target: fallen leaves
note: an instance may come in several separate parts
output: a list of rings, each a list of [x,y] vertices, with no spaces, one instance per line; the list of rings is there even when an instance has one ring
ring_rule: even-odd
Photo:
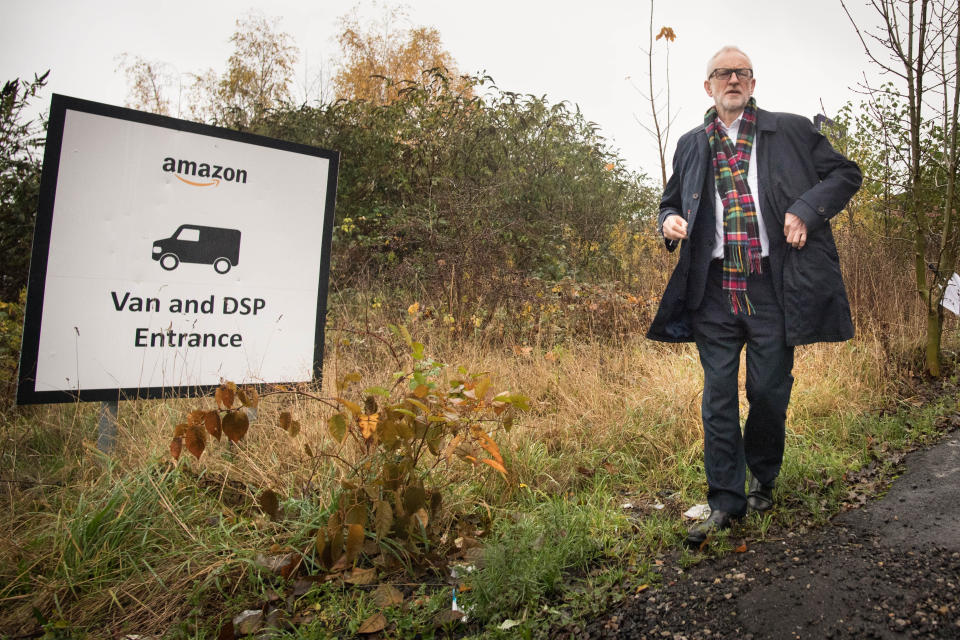
[[[381,613],[375,613],[362,622],[357,632],[360,634],[370,634],[380,632],[386,627],[387,623],[386,617]]]

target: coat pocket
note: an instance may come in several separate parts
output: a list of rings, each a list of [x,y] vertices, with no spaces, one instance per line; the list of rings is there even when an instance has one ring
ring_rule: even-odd
[[[793,345],[824,341],[841,341],[853,337],[853,325],[840,269],[839,259],[834,244],[825,237],[815,237],[800,251],[787,246],[784,262],[783,286],[786,333],[787,343]]]

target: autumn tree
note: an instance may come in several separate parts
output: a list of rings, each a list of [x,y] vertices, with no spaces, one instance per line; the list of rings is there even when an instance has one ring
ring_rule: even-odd
[[[121,55],[119,69],[126,75],[129,87],[127,106],[165,115],[180,115],[185,112],[195,119],[233,128],[246,129],[272,109],[290,100],[290,90],[299,53],[290,35],[277,29],[278,19],[253,14],[236,21],[236,30],[229,40],[235,46],[222,74],[210,69],[202,72],[182,74],[166,63],[128,54]],[[176,103],[170,96],[176,91]]]
[[[470,83],[459,76],[452,56],[443,48],[440,34],[436,28],[421,26],[398,26],[410,22],[403,7],[388,9],[378,20],[362,22],[356,9],[340,18],[340,33],[338,41],[342,51],[340,64],[333,78],[334,90],[338,98],[368,100],[377,104],[387,104],[397,99],[400,91],[411,82],[418,83],[423,72],[433,69],[445,69],[443,76],[449,81],[455,92],[469,94]]]
[[[343,151],[340,168],[335,236],[338,253],[334,255],[330,275],[340,287],[375,277],[379,282],[403,286],[415,282],[437,291],[441,287],[463,287],[462,294],[489,295],[487,303],[510,294],[506,282],[520,273],[549,279],[596,276],[616,268],[610,247],[619,224],[628,221],[648,226],[655,217],[656,194],[644,177],[629,172],[596,128],[575,106],[498,89],[489,78],[470,78],[484,98],[455,92],[448,80],[435,70],[407,86],[392,103],[378,104],[365,100],[340,100],[330,104],[282,109],[270,115],[259,132],[275,137]]]
[[[118,56],[117,70],[123,72],[127,79],[129,89],[126,106],[163,115],[180,116],[181,76],[172,65],[158,60],[149,60],[141,56],[125,53]],[[172,102],[171,93],[177,93],[176,109]]]
[[[942,301],[947,281],[955,270],[960,246],[957,217],[958,137],[958,109],[960,105],[960,85],[957,80],[960,58],[960,23],[957,4],[948,0],[870,0],[869,4],[879,17],[881,26],[873,30],[862,29],[850,18],[869,59],[894,81],[882,88],[865,87],[877,113],[895,115],[893,119],[885,117],[884,127],[898,129],[892,137],[903,141],[891,151],[892,162],[899,164],[902,181],[896,186],[902,207],[912,224],[916,290],[924,306],[926,318],[925,370],[933,376],[940,375],[940,352],[943,323]]]
[[[270,110],[291,99],[290,89],[300,52],[289,34],[279,31],[277,27],[278,19],[253,14],[236,21],[236,30],[229,40],[235,47],[227,62],[227,69],[220,76],[211,71],[196,75],[194,86],[192,112],[201,119],[214,122],[219,125],[242,129],[248,128]]]

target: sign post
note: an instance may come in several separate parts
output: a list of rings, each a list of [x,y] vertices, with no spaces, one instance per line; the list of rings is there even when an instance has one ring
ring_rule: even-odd
[[[52,102],[26,308],[17,402],[108,401],[130,397],[153,398],[204,393],[224,380],[251,384],[306,382],[321,374],[328,271],[339,153],[57,95]],[[104,446],[115,437],[101,433]]]

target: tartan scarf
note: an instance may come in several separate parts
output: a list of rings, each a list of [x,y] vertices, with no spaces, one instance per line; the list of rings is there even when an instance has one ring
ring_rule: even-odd
[[[736,315],[743,309],[750,316],[754,309],[747,295],[747,278],[749,273],[761,273],[761,247],[757,214],[754,200],[747,183],[749,165],[755,137],[756,119],[756,100],[751,97],[743,112],[735,146],[724,131],[714,105],[705,113],[705,126],[712,155],[716,188],[723,205],[723,237],[724,247],[723,270],[723,288],[730,296],[731,312]]]

